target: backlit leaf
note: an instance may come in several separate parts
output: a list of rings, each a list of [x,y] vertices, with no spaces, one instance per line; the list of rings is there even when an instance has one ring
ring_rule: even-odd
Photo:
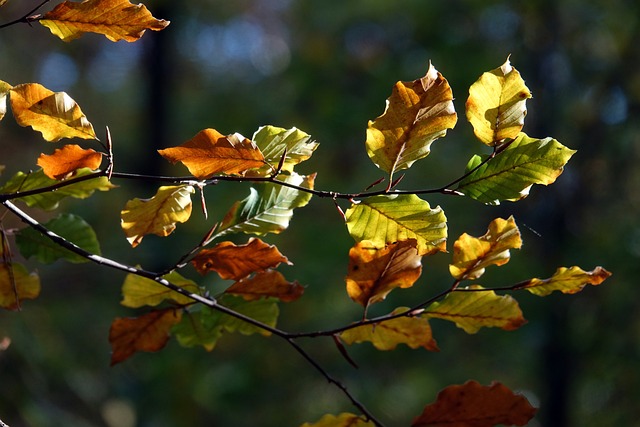
[[[329,414],[325,415],[318,421],[314,423],[304,423],[299,427],[374,427],[375,425],[372,421],[367,421],[360,416],[349,413],[342,413],[337,416]]]
[[[447,130],[455,126],[457,118],[454,108],[452,91],[446,79],[431,64],[425,76],[411,82],[397,82],[393,89],[392,94],[388,99],[385,112],[373,121],[369,121],[366,142],[367,153],[376,166],[390,174],[399,170],[408,169],[415,161],[428,156],[432,142],[445,135]]]
[[[545,279],[540,279],[534,278],[518,287],[518,289],[525,289],[534,294],[540,296],[545,296],[557,290],[565,294],[573,294],[581,291],[587,285],[599,285],[612,274],[603,268],[598,266],[593,271],[585,271],[576,266],[568,268],[562,267],[558,269],[551,278]]]
[[[41,154],[38,159],[37,164],[42,168],[44,173],[50,178],[58,180],[79,169],[86,168],[93,170],[98,169],[102,161],[102,155],[94,150],[90,149],[84,149],[77,145],[73,144],[69,144],[60,149],[56,149],[52,155]]]
[[[81,2],[66,1],[57,5],[53,10],[45,14],[39,22],[46,27],[55,35],[66,42],[76,39],[86,33],[96,33],[104,35],[110,40],[115,42],[121,40],[133,42],[141,38],[146,29],[157,31],[164,29],[170,21],[155,19],[143,4],[134,5],[127,0],[86,0]]]
[[[528,196],[531,185],[535,184],[550,185],[562,173],[563,168],[575,151],[567,148],[554,139],[550,138],[540,139],[531,138],[521,132],[512,143],[494,159],[483,165],[466,177],[459,183],[458,190],[474,199],[486,204],[498,205],[501,200],[516,201]],[[471,171],[483,162],[483,157],[475,155],[469,162],[466,170]]]
[[[250,189],[250,195],[245,199],[235,203],[225,216],[218,229],[217,237],[231,233],[243,232],[248,234],[263,235],[269,233],[280,233],[288,227],[290,220],[293,215],[293,209],[305,206],[311,198],[311,194],[281,185],[266,183]],[[304,176],[293,173],[289,175],[280,175],[279,179],[291,184],[305,188],[313,189],[315,175]]]
[[[250,174],[263,176],[268,175],[277,168],[285,152],[286,156],[281,171],[293,172],[294,166],[310,158],[316,148],[319,144],[311,140],[310,135],[296,128],[286,129],[268,125],[261,127],[257,130],[253,136],[253,140],[259,148],[265,158],[267,164],[258,171],[251,171]]]
[[[423,317],[437,318],[452,321],[460,328],[470,334],[475,334],[483,327],[498,327],[504,330],[514,330],[526,323],[517,301],[508,295],[500,296],[489,290],[484,290],[480,285],[473,285],[466,288],[461,288],[457,291],[450,293],[440,302],[435,302],[426,308]]]
[[[466,117],[472,125],[477,138],[486,145],[493,146],[506,139],[513,139],[518,135],[523,127],[526,114],[526,100],[533,97],[517,70],[511,66],[508,58],[505,63],[500,67],[485,73],[470,87],[468,99],[466,103]]]
[[[393,288],[410,288],[420,276],[422,268],[421,263],[421,256],[417,253],[417,240],[411,239],[390,244],[383,248],[376,248],[370,241],[361,241],[351,248],[349,255],[349,265],[346,280],[347,292],[352,299],[365,307],[369,305],[383,300]]]
[[[281,273],[273,270],[268,270],[259,272],[250,278],[245,278],[235,283],[224,292],[230,294],[237,295],[248,301],[256,300],[261,298],[270,297],[276,298],[284,302],[291,302],[296,300],[301,297],[304,292],[304,288],[296,281],[292,282],[287,281]]]
[[[17,123],[24,127],[30,126],[35,130],[41,132],[43,137],[46,141],[55,142],[63,138],[97,139],[93,127],[74,100],[64,92],[54,92],[37,83],[28,83],[13,87],[10,91],[10,98],[12,111]]]
[[[145,306],[156,306],[166,300],[171,300],[180,305],[187,305],[194,301],[187,296],[166,287],[150,279],[133,274],[128,274],[126,277],[122,287],[123,298],[121,302],[123,306],[134,308]],[[176,272],[172,272],[162,277],[171,283],[193,294],[202,294],[200,287],[194,282],[185,278]]]
[[[191,262],[200,274],[205,274],[211,271],[217,272],[222,279],[226,279],[239,280],[255,272],[277,267],[281,263],[291,264],[285,256],[280,253],[275,245],[269,245],[257,238],[251,238],[246,245],[236,245],[232,242],[227,241],[217,244],[214,248],[208,249],[203,249]]]
[[[504,265],[510,260],[510,249],[520,249],[522,242],[519,231],[512,216],[506,220],[499,218],[492,221],[486,234],[478,238],[469,235],[465,233],[454,243],[453,263],[449,267],[450,273],[455,279],[464,280],[471,280],[476,279],[484,273],[486,267],[492,265]]]
[[[29,299],[34,299],[39,296],[41,288],[39,276],[36,272],[29,273],[27,269],[22,265],[18,263],[12,262],[10,266],[0,259],[0,307],[9,310],[17,310],[20,306],[22,300]]]
[[[182,347],[192,347],[201,346],[208,351],[212,351],[223,334],[222,327],[216,323],[221,315],[207,307],[202,307],[201,311],[189,312],[185,312],[180,323],[173,327],[172,332]]]
[[[22,255],[27,258],[34,257],[44,264],[49,264],[59,259],[63,259],[72,263],[82,263],[90,261],[79,255],[64,248],[32,228],[28,227],[20,230],[16,236],[16,242]],[[83,249],[93,254],[100,255],[100,248],[95,231],[92,228],[85,220],[78,216],[71,214],[61,214],[43,224],[46,228],[78,246]]]
[[[7,107],[7,96],[12,87],[11,85],[1,80],[0,81],[0,120],[3,120],[2,119],[6,113]]]
[[[446,250],[447,227],[445,214],[439,206],[431,210],[429,203],[414,195],[396,195],[390,194],[371,197],[353,204],[345,213],[349,233],[357,242],[368,240],[377,247],[382,248],[388,244],[409,239],[416,239],[419,254],[424,255]]]
[[[488,386],[483,386],[475,381],[469,381],[462,385],[455,385],[447,387],[438,394],[436,402],[426,406],[422,414],[412,421],[411,427],[493,427],[497,425],[524,426],[536,415],[537,409],[531,406],[525,397],[514,393],[501,383],[495,382]]]
[[[173,326],[179,322],[182,316],[182,311],[178,309],[169,309],[153,311],[136,318],[116,318],[112,323],[109,334],[109,340],[112,349],[111,362],[112,366],[127,359],[137,352],[155,352],[161,350],[165,346],[169,339],[169,334]]]
[[[46,210],[52,210],[57,208],[60,201],[67,197],[82,199],[88,198],[96,191],[107,191],[116,187],[109,182],[107,177],[101,176],[95,178],[82,181],[59,188],[54,191],[50,191],[26,196],[17,199],[23,201],[28,207],[36,207]],[[10,179],[0,190],[1,193],[12,194],[33,190],[42,189],[61,183],[48,177],[47,177],[41,169],[34,172],[26,174],[20,171]],[[76,170],[69,179],[79,178],[93,173],[87,168]]]
[[[194,177],[201,179],[208,178],[216,174],[237,175],[244,175],[249,169],[258,168],[265,164],[264,157],[256,145],[238,133],[226,136],[213,129],[204,129],[191,139],[180,146],[159,150],[160,154],[166,159],[173,163],[180,162],[186,166]]]
[[[371,342],[378,350],[392,350],[396,348],[398,344],[404,344],[413,349],[422,347],[430,351],[439,351],[436,341],[433,339],[430,325],[427,318],[412,316],[408,317],[405,316],[373,324],[360,326],[343,331],[340,335],[340,339],[347,344],[366,342]],[[398,314],[408,311],[408,308],[401,307],[394,310],[392,314]]]
[[[172,233],[176,227],[176,223],[184,223],[190,218],[192,207],[191,194],[195,192],[194,187],[187,185],[167,186],[160,187],[155,195],[150,199],[137,199],[129,200],[121,212],[121,226],[132,247],[136,247],[142,240],[145,235],[153,234],[164,237]]]

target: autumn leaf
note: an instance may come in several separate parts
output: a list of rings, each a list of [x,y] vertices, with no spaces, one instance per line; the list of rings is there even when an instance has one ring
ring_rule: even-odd
[[[79,3],[70,1],[66,1],[57,5],[53,10],[45,14],[38,22],[46,27],[55,35],[66,42],[76,39],[86,33],[96,33],[101,34],[114,42],[122,40],[133,42],[141,38],[146,30],[160,31],[169,25],[169,21],[154,18],[145,6],[141,4],[134,5],[127,0],[86,0]]]
[[[43,137],[46,141],[55,142],[63,138],[97,139],[93,127],[74,100],[64,92],[54,92],[37,83],[20,84],[10,89],[10,98],[12,111],[17,123],[24,127],[30,126],[35,130],[41,132]]]
[[[419,255],[425,255],[446,250],[447,227],[445,214],[439,206],[431,210],[429,203],[414,195],[400,195],[390,194],[370,197],[364,200],[354,203],[345,213],[347,227],[350,234],[357,242],[368,240],[377,247],[382,248],[390,243],[410,239],[416,239]]]
[[[520,249],[522,242],[519,231],[512,216],[506,220],[499,218],[492,221],[486,234],[478,238],[469,235],[465,233],[454,243],[453,263],[449,267],[451,275],[457,280],[471,280],[476,279],[484,273],[486,267],[492,265],[504,265],[510,260],[510,249]]]
[[[9,265],[0,259],[0,307],[9,310],[15,310],[19,309],[21,301],[27,299],[34,299],[39,296],[41,288],[39,276],[36,272],[29,273],[27,269],[22,265],[18,263],[12,262]]]
[[[0,119],[1,121],[6,113],[7,107],[7,96],[12,88],[12,86],[4,81],[0,80]]]
[[[111,362],[112,366],[127,359],[137,352],[155,352],[164,348],[169,339],[169,334],[172,327],[179,322],[182,316],[182,310],[170,308],[170,309],[153,311],[136,318],[116,318],[112,323],[109,334],[109,340],[112,349]]]
[[[129,200],[121,212],[121,226],[132,247],[136,247],[142,240],[145,235],[154,234],[163,237],[167,236],[175,230],[177,222],[184,223],[190,218],[192,207],[190,195],[195,192],[194,187],[187,185],[167,186],[160,187],[155,195],[150,199],[137,199]]]
[[[378,350],[392,350],[396,348],[398,344],[404,344],[413,349],[422,347],[430,351],[439,351],[436,341],[432,338],[432,332],[427,318],[412,316],[403,316],[392,319],[372,324],[359,326],[343,331],[340,335],[340,339],[347,344],[366,342],[371,342]],[[393,315],[406,312],[410,309],[403,307],[395,309],[391,314]]]
[[[416,161],[427,156],[430,152],[430,146],[437,139],[444,136],[447,130],[455,126],[457,118],[454,108],[452,91],[446,79],[430,64],[425,76],[411,82],[398,82],[394,87],[384,113],[373,121],[369,121],[366,142],[367,153],[376,166],[392,175],[396,171],[409,168]]]
[[[417,250],[417,242],[414,238],[390,244],[381,249],[377,248],[369,241],[361,241],[351,248],[349,255],[349,265],[346,280],[347,292],[352,299],[365,307],[377,302],[384,300],[388,293],[395,288],[410,288],[420,276],[422,270],[421,257]]]
[[[239,280],[253,273],[276,267],[281,263],[291,264],[286,257],[279,252],[276,246],[266,244],[262,240],[255,238],[251,238],[246,245],[237,245],[228,241],[217,244],[214,248],[208,249],[204,249],[197,254],[192,261],[192,263],[198,272],[203,275],[211,271],[217,272],[222,279]]]
[[[464,384],[450,386],[440,391],[435,402],[425,407],[423,413],[412,422],[411,427],[493,427],[497,425],[524,426],[533,418],[537,411],[528,401],[525,397],[514,393],[501,383],[494,382],[489,386],[483,386],[475,381],[469,381]]]
[[[213,129],[206,129],[201,131],[194,137],[180,146],[166,149],[158,150],[163,157],[173,163],[180,162],[186,166],[194,177],[201,179],[208,178],[216,174],[237,175],[244,175],[248,170],[261,167],[265,164],[264,158],[258,147],[251,141],[236,133],[231,135],[225,136]]]
[[[299,427],[373,427],[376,425],[371,421],[367,421],[360,416],[349,413],[342,413],[336,416],[329,414],[325,415],[318,421],[314,423],[304,423]]]
[[[156,306],[166,300],[171,300],[180,305],[185,305],[195,302],[187,296],[166,287],[156,281],[133,274],[128,274],[126,277],[122,287],[123,300],[120,302],[124,306],[134,308],[145,306]],[[175,271],[161,277],[175,285],[193,294],[201,295],[202,292],[199,286],[194,282],[185,278]]]
[[[610,272],[603,268],[598,266],[593,271],[585,271],[576,266],[568,268],[562,267],[557,269],[551,278],[545,279],[540,279],[534,278],[518,286],[517,289],[525,289],[533,294],[540,296],[546,296],[557,290],[565,294],[573,294],[581,291],[588,284],[596,286],[600,284],[609,277],[612,276]]]
[[[291,282],[287,281],[281,273],[273,270],[267,270],[256,273],[253,277],[240,280],[228,288],[225,293],[237,295],[248,301],[256,300],[261,298],[270,297],[276,298],[284,302],[291,302],[300,298],[304,292],[304,288],[297,281]]]
[[[74,144],[69,144],[60,149],[56,149],[52,155],[41,154],[38,159],[37,164],[42,167],[43,171],[49,178],[58,180],[79,169],[84,168],[95,170],[99,168],[102,160],[102,155],[94,150],[90,149],[83,149],[79,146]]]
[[[448,294],[441,302],[434,302],[424,310],[423,316],[431,318],[437,318],[452,321],[460,328],[470,334],[475,334],[483,327],[498,327],[506,331],[514,330],[526,323],[517,301],[508,295],[500,296],[493,291],[483,289],[479,284],[464,288],[460,288],[456,291]]]
[[[283,156],[286,156],[282,164],[281,171],[293,172],[294,166],[310,158],[313,153],[319,144],[311,140],[310,135],[296,128],[285,129],[273,126],[262,126],[253,134],[253,140],[263,154],[267,164],[258,170],[254,171],[250,171],[249,175],[265,176],[271,174],[281,162]]]

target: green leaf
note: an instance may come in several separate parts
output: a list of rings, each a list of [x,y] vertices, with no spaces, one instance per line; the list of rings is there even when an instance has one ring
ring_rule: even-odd
[[[439,206],[431,210],[429,203],[414,195],[396,195],[392,194],[371,197],[353,204],[345,213],[349,233],[357,242],[368,240],[381,249],[388,244],[409,239],[416,239],[418,243],[418,254],[423,255],[446,250],[447,227],[445,214]]]
[[[591,271],[585,271],[576,266],[568,268],[562,267],[558,268],[551,278],[545,279],[540,279],[534,278],[518,286],[518,289],[525,289],[533,294],[540,296],[546,296],[550,294],[554,291],[559,291],[565,294],[573,294],[581,291],[586,285],[590,284],[595,286],[599,285],[612,274],[600,266]]]
[[[28,258],[33,256],[41,262],[47,264],[51,263],[59,259],[64,259],[72,263],[81,263],[90,261],[85,258],[64,248],[32,228],[28,227],[20,230],[16,237],[16,241],[21,253],[24,257]],[[72,214],[60,214],[43,225],[50,230],[83,249],[93,254],[100,255],[100,247],[95,233],[91,226],[80,217]]]
[[[250,189],[250,195],[245,199],[235,203],[226,215],[220,225],[216,238],[226,234],[242,232],[248,234],[263,235],[269,233],[279,233],[287,228],[293,213],[293,209],[305,206],[311,198],[311,194],[281,185],[267,183]],[[312,189],[315,175],[304,176],[293,173],[289,175],[281,175],[277,178],[289,184]]]
[[[459,183],[458,190],[472,198],[486,204],[498,205],[502,200],[517,201],[527,196],[532,185],[536,184],[549,185],[562,173],[564,166],[575,152],[552,138],[538,139],[528,137],[525,133],[520,133],[516,139],[504,150],[498,153],[496,157],[481,166],[466,177]],[[466,169],[467,173],[479,166],[484,159],[476,154],[469,162]]]
[[[128,274],[125,279],[122,288],[123,299],[120,304],[127,307],[136,308],[146,305],[151,306],[157,306],[165,300],[169,299],[181,305],[185,305],[194,302],[191,298],[168,288],[152,280],[133,274]],[[176,272],[172,272],[162,277],[173,284],[182,288],[191,293],[201,295],[203,290],[194,282],[182,276]]]
[[[59,188],[54,191],[50,191],[18,198],[30,207],[36,207],[45,210],[52,210],[57,208],[60,201],[67,197],[82,199],[88,198],[96,191],[107,191],[116,187],[110,183],[106,177],[100,176]],[[27,173],[19,172],[15,175],[0,189],[0,193],[11,194],[33,190],[44,189],[65,182],[54,180],[46,176],[41,168],[37,172]],[[78,178],[95,173],[88,168],[78,169],[71,179]]]
[[[0,80],[0,120],[3,120],[2,119],[6,113],[7,107],[7,95],[12,88],[12,86],[4,81]]]
[[[212,351],[223,334],[222,328],[216,324],[221,314],[207,307],[202,307],[200,311],[190,312],[185,312],[180,323],[173,327],[172,331],[181,346],[190,348],[198,346],[202,346],[208,351]]]
[[[261,151],[267,164],[272,166],[266,166],[256,171],[250,171],[248,175],[253,175],[264,176],[268,175],[277,168],[285,152],[286,152],[285,160],[282,166],[282,171],[293,172],[294,166],[310,158],[313,153],[319,144],[311,140],[310,135],[294,127],[290,129],[281,128],[269,125],[259,128],[253,136],[253,140]]]

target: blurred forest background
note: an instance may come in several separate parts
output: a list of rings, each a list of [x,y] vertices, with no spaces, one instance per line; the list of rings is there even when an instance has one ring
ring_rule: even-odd
[[[604,267],[615,274],[603,285],[572,296],[554,294],[545,298],[516,293],[529,324],[514,332],[486,329],[472,336],[442,321],[431,322],[441,353],[403,348],[383,353],[364,343],[348,350],[361,369],[350,368],[329,339],[311,340],[302,344],[390,427],[406,425],[447,385],[475,379],[485,384],[497,379],[542,407],[532,426],[640,426],[640,259],[640,45],[640,3],[634,0],[452,0],[444,1],[398,0],[302,1],[288,0],[145,1],[154,16],[172,21],[164,32],[147,32],[139,43],[114,43],[90,34],[67,45],[39,25],[16,25],[0,30],[0,78],[12,84],[38,82],[55,91],[66,91],[78,102],[101,137],[108,124],[114,140],[116,171],[184,175],[187,170],[167,164],[154,150],[180,144],[206,127],[250,137],[260,125],[295,126],[311,134],[321,146],[300,171],[318,172],[317,189],[357,192],[381,176],[365,154],[364,143],[367,121],[381,114],[394,82],[423,77],[430,61],[452,84],[459,123],[446,137],[433,143],[431,156],[412,167],[400,188],[435,188],[460,176],[471,154],[484,152],[463,115],[468,88],[482,73],[502,65],[508,55],[533,93],[524,131],[535,137],[552,136],[577,152],[556,184],[548,188],[536,186],[526,200],[490,208],[470,200],[441,196],[426,197],[432,206],[441,205],[449,218],[449,248],[462,232],[482,236],[491,218],[515,215],[526,243],[508,265],[487,271],[484,286],[508,285],[531,277],[549,277],[558,266]],[[83,426],[296,426],[325,414],[353,410],[348,401],[282,342],[261,337],[225,336],[214,352],[181,348],[174,340],[159,354],[138,354],[121,365],[109,367],[108,329],[114,317],[137,314],[119,305],[123,275],[94,265],[70,265],[60,261],[52,266],[29,264],[40,271],[44,288],[38,300],[24,302],[22,312],[0,312],[0,339],[10,337],[10,346],[0,353],[0,418],[13,427]],[[344,284],[351,240],[331,200],[313,199],[308,207],[296,211],[290,228],[278,236],[267,236],[295,264],[280,271],[308,287],[302,301],[281,305],[280,327],[294,332],[338,327],[361,317],[361,308],[348,299]],[[63,209],[82,215],[96,229],[104,255],[153,270],[164,268],[199,241],[212,222],[221,218],[233,202],[248,195],[248,184],[228,183],[207,189],[210,220],[206,223],[199,212],[168,239],[149,237],[134,251],[119,230],[119,212],[128,198],[153,196],[157,183],[118,181],[119,189],[92,197],[89,202],[69,201]],[[6,165],[3,182],[19,170],[33,169],[40,152],[51,153],[57,147],[7,118],[0,125],[0,163]],[[451,283],[446,269],[451,255],[441,254],[425,259],[423,276],[413,289],[396,292],[370,314],[375,315],[434,294]],[[10,0],[0,11],[0,24],[18,18],[39,2]],[[19,226],[10,217],[3,217],[4,228]]]

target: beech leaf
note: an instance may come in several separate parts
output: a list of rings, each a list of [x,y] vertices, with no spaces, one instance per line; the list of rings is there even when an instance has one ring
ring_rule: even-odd
[[[484,164],[464,178],[459,184],[458,189],[466,195],[482,203],[496,205],[502,200],[517,201],[527,196],[532,185],[536,184],[549,185],[562,173],[564,166],[575,152],[561,144],[553,138],[537,139],[528,137],[525,133],[520,133],[496,158]],[[483,157],[475,155],[469,162],[466,168],[467,173],[479,166],[483,162]]]
[[[514,330],[526,323],[517,301],[508,295],[500,296],[493,291],[485,289],[478,285],[473,285],[465,288],[460,288],[456,291],[448,294],[441,302],[434,302],[424,310],[423,316],[431,318],[437,318],[452,321],[460,328],[470,334],[475,334],[483,327],[498,327],[506,331]]]
[[[565,294],[573,294],[581,291],[588,284],[596,286],[600,284],[609,277],[612,276],[610,272],[599,266],[591,271],[585,271],[576,266],[568,268],[562,267],[557,269],[551,278],[545,279],[532,279],[519,286],[518,289],[525,289],[533,294],[540,296],[546,296],[557,290]]]
[[[256,300],[261,298],[272,297],[284,302],[291,302],[300,298],[304,292],[304,288],[296,281],[292,282],[287,281],[281,273],[273,270],[267,270],[256,273],[253,277],[245,278],[235,283],[224,292],[239,296],[248,301]]]
[[[54,92],[37,83],[20,84],[10,89],[10,98],[12,111],[17,123],[21,126],[25,127],[29,126],[41,133],[45,141],[56,142],[63,138],[97,139],[93,127],[74,100],[64,92]]]
[[[447,130],[455,126],[457,118],[454,108],[452,91],[446,79],[430,64],[425,76],[411,82],[397,82],[393,89],[392,94],[388,99],[385,112],[373,121],[369,121],[366,142],[367,153],[376,166],[392,175],[395,171],[407,169],[416,161],[427,156],[430,152],[430,146],[437,139],[444,136]]]
[[[418,254],[416,239],[411,239],[386,245],[383,249],[377,248],[369,241],[361,241],[351,248],[349,255],[349,265],[346,280],[347,292],[352,299],[365,307],[377,302],[384,300],[388,293],[395,288],[410,288],[420,276],[422,270],[421,261],[422,256]]]
[[[513,215],[506,220],[499,218],[492,221],[486,234],[478,238],[469,235],[465,233],[454,243],[453,263],[449,267],[451,275],[457,280],[471,280],[476,279],[484,273],[486,267],[492,265],[504,265],[510,260],[510,249],[519,249],[522,244],[520,233],[515,223]]]
[[[253,136],[253,140],[264,156],[266,165],[256,171],[250,171],[250,175],[266,176],[273,172],[277,167],[286,152],[286,155],[281,168],[282,171],[293,172],[294,166],[310,158],[313,153],[319,144],[311,140],[310,135],[294,127],[289,129],[280,128],[271,125],[260,127]]]
[[[181,322],[174,326],[172,331],[181,346],[190,348],[192,347],[201,346],[208,351],[212,351],[223,334],[223,330],[221,326],[217,324],[220,314],[207,307],[203,307],[200,311],[191,312],[186,310],[183,316]]]
[[[150,199],[137,199],[129,200],[121,212],[121,226],[132,247],[136,247],[142,240],[145,235],[154,234],[163,237],[167,236],[175,230],[177,222],[184,223],[190,218],[192,207],[191,194],[195,192],[194,187],[187,185],[167,186],[160,187],[155,195]]]
[[[194,302],[191,298],[168,288],[150,279],[133,274],[128,274],[125,278],[122,288],[123,299],[120,303],[124,306],[134,308],[145,306],[156,306],[168,299],[180,305],[186,305]],[[193,294],[202,295],[200,287],[194,282],[185,278],[178,273],[174,271],[162,277],[171,283]]]
[[[93,170],[98,169],[102,161],[102,155],[94,150],[90,149],[84,149],[77,145],[73,144],[69,144],[60,149],[56,149],[52,155],[41,154],[38,159],[37,163],[43,170],[44,174],[50,178],[58,180],[79,169],[86,168]]]
[[[127,0],[86,0],[81,2],[66,1],[57,5],[53,10],[43,15],[39,22],[46,27],[55,35],[66,42],[76,39],[86,33],[97,33],[103,35],[113,42],[124,40],[128,42],[134,42],[141,38],[146,29],[158,31],[169,25],[169,21],[154,18],[145,6],[141,4],[134,5]]]
[[[109,340],[112,349],[111,362],[112,366],[127,359],[137,352],[155,352],[164,348],[169,339],[169,334],[173,326],[179,322],[182,316],[182,310],[172,308],[168,309],[154,311],[135,318],[116,318],[112,323],[109,334]]]
[[[354,203],[345,213],[347,227],[350,234],[356,242],[368,240],[378,248],[382,248],[388,244],[409,239],[416,239],[419,255],[425,255],[446,250],[447,227],[445,214],[439,206],[431,210],[429,203],[412,194],[395,195],[391,194],[370,197],[364,200]]]
[[[0,120],[2,120],[7,110],[7,96],[12,88],[12,86],[4,81],[0,80]]]
[[[160,154],[166,159],[173,163],[180,162],[185,165],[193,176],[199,179],[208,178],[216,174],[237,175],[244,175],[248,170],[261,167],[265,164],[264,158],[258,147],[251,141],[236,133],[231,135],[225,136],[213,129],[204,129],[191,139],[180,146],[159,150]]]
[[[349,413],[342,413],[336,416],[331,414],[323,415],[320,420],[314,423],[304,423],[299,427],[374,427],[375,425],[372,421],[367,421],[360,416]]]
[[[466,117],[472,125],[477,138],[486,145],[494,146],[506,139],[513,139],[519,134],[524,125],[524,120],[527,112],[526,105],[526,100],[533,97],[517,70],[511,66],[508,58],[503,65],[489,72],[485,72],[470,88],[469,97],[466,103]]]
[[[533,418],[537,411],[524,396],[516,394],[500,383],[494,382],[489,386],[483,386],[475,381],[469,381],[464,384],[450,386],[440,391],[435,402],[426,406],[422,414],[412,421],[411,427],[492,427],[497,425],[524,426]]]
[[[39,296],[41,288],[39,276],[36,272],[29,273],[27,269],[21,264],[13,262],[10,264],[5,263],[4,260],[0,260],[0,307],[9,310],[18,310],[22,300],[29,299],[34,299]]]

